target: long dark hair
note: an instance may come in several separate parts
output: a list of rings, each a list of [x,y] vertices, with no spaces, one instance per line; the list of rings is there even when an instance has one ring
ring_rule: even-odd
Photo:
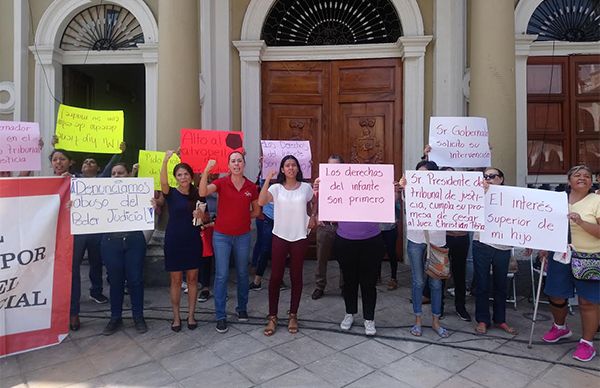
[[[190,175],[191,180],[190,184],[190,188],[188,196],[188,204],[192,212],[196,207],[196,201],[200,200],[199,192],[197,187],[193,183],[193,179],[194,175],[193,170],[189,164],[185,163],[178,163],[173,169],[173,176],[176,176],[176,172],[180,169],[186,170]]]
[[[291,155],[287,155],[282,158],[279,169],[277,177],[277,183],[284,184],[285,182],[285,175],[282,171],[286,161],[291,159],[292,160],[297,164],[298,170],[296,177],[297,181],[302,182],[303,180],[303,176],[299,161],[298,160],[295,156]]]
[[[416,166],[415,169],[418,170],[422,167],[425,166],[426,170],[431,171],[435,171],[439,170],[439,168],[437,164],[433,161],[423,160],[424,161],[420,161]]]

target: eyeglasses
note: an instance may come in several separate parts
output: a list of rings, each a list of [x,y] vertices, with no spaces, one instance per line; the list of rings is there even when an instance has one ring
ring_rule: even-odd
[[[484,174],[483,177],[486,180],[496,179],[494,178],[501,176],[498,174]]]

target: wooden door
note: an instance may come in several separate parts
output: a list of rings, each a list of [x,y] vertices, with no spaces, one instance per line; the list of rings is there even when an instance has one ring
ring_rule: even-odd
[[[331,153],[341,154],[347,163],[394,163],[399,179],[402,169],[402,122],[401,118],[402,82],[401,61],[397,59],[375,59],[371,60],[297,62],[263,62],[262,70],[262,139],[283,140],[310,140],[313,159],[312,177],[317,177],[319,163],[325,162]]]
[[[401,116],[402,86],[401,59],[374,59],[370,60],[291,62],[262,62],[262,139],[279,140],[310,140],[313,158],[312,177],[318,176],[318,164],[326,162],[330,154],[341,154],[347,163],[384,163],[395,164],[396,179],[400,178],[402,170],[402,120]],[[307,256],[314,257],[314,236],[311,236],[311,248]],[[402,251],[400,238],[399,258]]]
[[[396,173],[400,177],[402,169],[401,90],[402,81],[401,62],[396,59],[381,59],[377,60],[342,61],[332,62],[332,126],[334,134],[329,151],[342,154],[348,163],[381,163],[394,164]]]

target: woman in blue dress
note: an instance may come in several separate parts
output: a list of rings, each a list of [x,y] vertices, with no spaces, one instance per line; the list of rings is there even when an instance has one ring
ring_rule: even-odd
[[[173,318],[171,329],[176,332],[181,331],[180,303],[182,278],[185,270],[188,287],[188,303],[189,313],[187,319],[187,328],[193,330],[198,327],[194,315],[197,293],[198,271],[202,254],[202,244],[200,232],[200,222],[194,223],[194,217],[202,218],[201,212],[195,210],[196,202],[200,199],[197,188],[193,184],[193,171],[187,163],[179,163],[174,167],[173,172],[178,184],[176,188],[169,188],[167,170],[168,162],[175,151],[166,151],[160,174],[161,190],[164,195],[169,212],[169,217],[166,230],[164,247],[165,259],[165,270],[170,273],[170,296],[173,313]]]

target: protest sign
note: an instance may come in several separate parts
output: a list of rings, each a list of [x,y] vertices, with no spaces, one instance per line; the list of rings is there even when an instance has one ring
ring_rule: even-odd
[[[71,230],[73,234],[83,234],[143,230],[154,230],[154,210],[150,202],[153,197],[153,180],[149,178],[73,178],[71,184]]]
[[[429,140],[429,144],[431,148],[429,155],[429,160],[435,161],[439,166],[462,167],[487,167],[491,165],[491,154],[489,146],[487,123],[486,118],[474,117],[430,117]]]
[[[309,141],[291,141],[269,140],[261,140],[262,158],[262,173],[261,177],[264,179],[272,170],[278,172],[281,161],[285,155],[293,155],[298,159],[303,176],[304,179],[311,179],[311,150]]]
[[[40,135],[39,124],[30,122],[22,122],[0,121],[0,171],[37,171],[41,170],[41,158]]]
[[[480,172],[434,171],[406,171],[407,184],[405,188],[405,200],[407,229],[416,230],[446,230],[479,231],[484,230],[484,191],[482,185],[483,178]]]
[[[372,164],[319,164],[319,221],[347,221],[382,222],[395,223],[394,165]]]
[[[0,219],[3,220],[0,232],[0,357],[23,352],[59,343],[68,335],[71,281],[73,238],[70,232],[67,204],[70,177],[50,177],[48,178],[12,178],[0,179]]]
[[[56,148],[72,151],[85,152],[114,154],[121,153],[120,145],[123,141],[124,116],[123,111],[110,111],[92,110],[73,107],[61,104],[58,111],[56,127],[56,134],[58,141],[56,144]]]
[[[165,154],[165,152],[159,151],[154,151],[140,150],[139,152],[138,165],[139,163],[138,177],[149,177],[154,179],[154,190],[161,191],[160,182],[160,173]],[[174,153],[168,162],[167,172],[169,185],[171,187],[177,187],[177,181],[173,174],[174,167],[181,162],[180,158]]]
[[[203,172],[207,164],[208,160],[214,159],[218,163],[214,166],[210,173],[225,173],[229,171],[228,166],[228,156],[234,151],[238,151],[243,152],[243,133],[234,131],[201,130],[197,129],[181,129],[180,154],[181,160],[191,166],[194,172]]]
[[[485,231],[481,233],[480,242],[505,245],[560,252],[564,252],[567,246],[568,224],[568,203],[566,193],[506,186],[490,185],[485,197]]]

